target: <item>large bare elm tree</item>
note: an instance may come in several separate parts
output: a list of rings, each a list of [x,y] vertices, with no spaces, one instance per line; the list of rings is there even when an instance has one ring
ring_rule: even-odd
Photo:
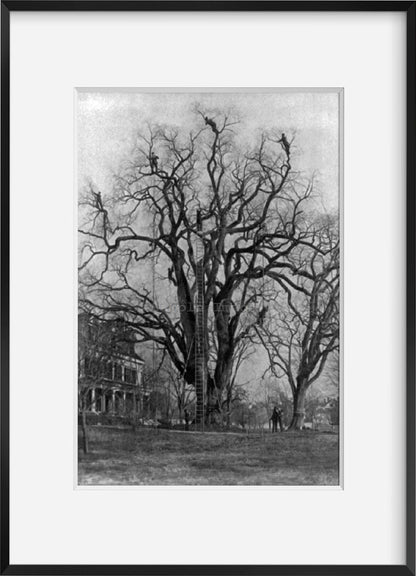
[[[197,111],[193,130],[189,133],[170,126],[149,126],[137,136],[136,145],[116,176],[111,193],[102,194],[90,183],[81,194],[80,261],[80,306],[99,318],[121,317],[134,331],[139,342],[153,342],[168,355],[177,372],[188,384],[195,385],[196,361],[196,275],[199,262],[203,269],[203,338],[206,381],[205,410],[207,422],[213,422],[220,411],[232,383],[236,363],[247,343],[258,337],[266,315],[262,292],[265,281],[274,283],[289,294],[314,295],[304,284],[315,281],[311,263],[323,250],[321,238],[316,229],[316,219],[309,216],[314,210],[313,185],[292,168],[294,143],[291,136],[272,131],[259,135],[255,144],[243,142],[239,124],[225,115],[217,114],[214,119]]]

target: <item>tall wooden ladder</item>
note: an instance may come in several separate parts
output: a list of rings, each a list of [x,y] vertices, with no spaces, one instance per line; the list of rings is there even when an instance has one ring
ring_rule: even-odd
[[[195,416],[195,424],[197,429],[204,431],[205,419],[206,370],[205,353],[205,344],[204,340],[205,332],[204,328],[205,322],[204,293],[204,246],[202,236],[202,223],[200,210],[197,210],[197,232],[195,248],[196,270],[195,326],[195,387],[196,393]]]

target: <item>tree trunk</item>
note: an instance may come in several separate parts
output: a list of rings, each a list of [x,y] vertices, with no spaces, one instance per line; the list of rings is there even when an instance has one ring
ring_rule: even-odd
[[[81,414],[82,436],[82,446],[84,454],[87,454],[89,450],[88,431],[86,417],[86,412],[84,408],[83,407]]]
[[[210,376],[208,376],[207,381],[206,405],[205,410],[205,421],[207,425],[212,424],[216,422],[215,414],[218,413],[218,391],[217,391],[214,379]]]
[[[231,424],[231,401],[230,396],[231,395],[227,394],[226,411],[226,428],[229,429]]]
[[[232,376],[233,358],[233,354],[234,350],[228,339],[222,341],[218,353],[217,361],[214,376],[208,378],[207,387],[207,411],[210,418],[210,423],[214,423],[216,415],[221,415],[221,420],[223,416],[222,412],[224,393],[228,401],[230,394],[230,389]],[[227,409],[230,408],[228,403]]]
[[[182,424],[183,416],[183,412],[182,403],[179,399],[177,403],[178,409],[178,415],[179,423]]]
[[[223,409],[223,403],[224,395],[227,394],[226,410],[228,415],[227,418],[228,426],[229,424],[229,417],[231,398],[230,390],[232,374],[232,357],[230,354],[229,357],[221,362],[217,362],[215,373],[215,379],[208,375],[207,386],[206,411],[207,413],[207,423],[214,423],[220,419],[222,425],[224,416]]]
[[[302,380],[298,380],[298,385],[296,390],[294,394],[293,413],[292,419],[290,424],[287,430],[298,430],[302,429],[304,423],[305,417],[305,404],[306,396],[307,382]]]

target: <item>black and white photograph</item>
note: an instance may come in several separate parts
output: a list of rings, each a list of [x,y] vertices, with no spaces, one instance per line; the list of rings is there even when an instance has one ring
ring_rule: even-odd
[[[342,94],[341,89],[107,89],[83,88],[76,92],[76,179],[78,206],[77,415],[77,485],[85,486],[341,486],[341,438],[342,432],[341,262]]]

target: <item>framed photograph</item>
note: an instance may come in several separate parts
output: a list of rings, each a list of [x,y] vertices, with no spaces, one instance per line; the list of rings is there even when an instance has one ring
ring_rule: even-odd
[[[1,421],[1,574],[216,575],[415,575],[415,2],[236,2],[32,1],[2,1]]]

